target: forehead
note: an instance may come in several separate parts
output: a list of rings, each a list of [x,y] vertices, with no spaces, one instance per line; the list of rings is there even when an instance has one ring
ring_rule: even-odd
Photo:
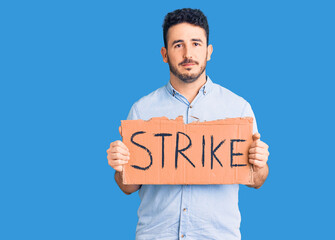
[[[182,40],[186,41],[192,39],[196,39],[194,38],[200,39],[204,41],[206,41],[206,33],[204,29],[198,26],[187,23],[180,23],[169,28],[168,32],[167,33],[167,40],[169,43],[176,40]]]

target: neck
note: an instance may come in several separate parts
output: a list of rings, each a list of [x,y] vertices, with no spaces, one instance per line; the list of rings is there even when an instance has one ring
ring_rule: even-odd
[[[187,83],[181,80],[174,75],[170,72],[170,82],[174,89],[178,91],[180,93],[191,103],[197,95],[202,86],[206,83],[206,71],[204,71],[199,77],[198,79],[191,83]]]

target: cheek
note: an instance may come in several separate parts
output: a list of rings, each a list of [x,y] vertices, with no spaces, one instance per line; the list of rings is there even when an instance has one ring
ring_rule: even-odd
[[[179,64],[177,63],[179,63],[183,60],[181,59],[180,59],[175,56],[169,56],[169,60],[170,64],[177,65]]]
[[[207,51],[203,51],[205,52],[202,52],[202,58],[206,60],[207,60]]]

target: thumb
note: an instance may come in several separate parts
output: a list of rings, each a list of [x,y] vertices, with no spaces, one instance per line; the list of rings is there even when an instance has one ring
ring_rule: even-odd
[[[253,141],[259,140],[261,136],[259,133],[255,133],[253,136]]]

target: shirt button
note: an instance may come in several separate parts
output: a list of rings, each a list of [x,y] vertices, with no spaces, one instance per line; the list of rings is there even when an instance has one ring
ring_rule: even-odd
[[[185,238],[187,236],[183,234],[182,233],[181,238]]]
[[[183,211],[186,212],[187,210],[187,208],[184,208]]]
[[[188,107],[192,108],[194,106],[191,105]]]

